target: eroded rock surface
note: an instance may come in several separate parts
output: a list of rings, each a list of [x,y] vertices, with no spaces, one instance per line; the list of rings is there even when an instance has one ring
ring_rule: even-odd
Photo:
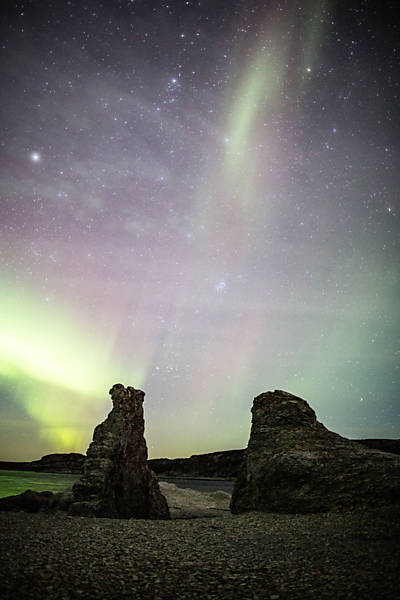
[[[245,459],[233,490],[231,509],[234,514],[255,510],[271,512],[305,513],[366,507],[389,506],[400,503],[400,458],[393,454],[373,450],[330,431],[321,423],[317,421],[315,413],[303,399],[281,390],[264,393],[255,398],[252,409],[252,427]]]
[[[115,384],[110,391],[113,407],[106,420],[95,428],[93,440],[88,449],[81,479],[73,487],[75,502],[71,505],[70,514],[77,515],[122,518],[168,519],[170,515],[167,503],[160,490],[156,477],[147,464],[147,448],[144,436],[144,425],[143,408],[144,392],[129,386],[125,388],[122,384]]]

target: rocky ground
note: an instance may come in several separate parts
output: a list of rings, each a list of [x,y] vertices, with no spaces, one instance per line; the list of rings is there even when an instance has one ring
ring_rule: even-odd
[[[267,599],[271,600],[344,599],[394,600],[400,597],[399,548],[399,514],[395,512],[367,512],[290,515],[267,513],[251,513],[234,516],[222,508],[213,509],[220,510],[220,516],[162,521],[99,519],[84,517],[69,517],[64,513],[0,513],[0,597],[4,600],[46,599],[53,600],[88,599],[154,600],[207,599]]]

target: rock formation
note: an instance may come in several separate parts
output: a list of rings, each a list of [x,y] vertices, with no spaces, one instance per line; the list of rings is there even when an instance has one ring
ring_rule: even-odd
[[[236,449],[193,455],[187,458],[157,458],[148,460],[148,465],[157,475],[165,477],[214,477],[232,479],[236,478],[246,453],[246,449]],[[86,456],[78,453],[71,453],[67,454],[57,454],[45,455],[41,459],[30,462],[22,462],[0,461],[0,469],[62,473],[81,473]],[[400,439],[360,439],[352,441],[365,445],[369,448],[400,455]]]
[[[67,490],[55,493],[48,491],[39,492],[31,490],[27,490],[21,494],[0,498],[0,511],[17,511],[34,512],[54,510],[58,510],[67,511],[73,500],[72,490]]]
[[[55,495],[51,491],[38,492],[30,490],[27,490],[21,494],[0,498],[0,511],[15,511],[36,512],[47,509],[53,508],[54,502],[53,500]]]
[[[38,472],[72,473],[81,473],[85,456],[79,453],[57,453],[43,456],[42,458],[31,463],[31,470]]]
[[[31,462],[4,461],[0,461],[0,470],[7,470],[26,471],[30,471],[34,470],[31,467]]]
[[[166,458],[152,459],[148,461],[151,468],[158,475],[166,477],[204,477],[209,478],[213,477],[233,479],[237,477],[239,469],[244,459],[245,450],[240,449],[236,450],[220,451],[204,454],[193,455],[188,458],[180,458],[170,459]]]
[[[147,448],[144,436],[144,427],[143,408],[144,392],[129,386],[125,388],[122,384],[115,384],[110,391],[113,407],[106,420],[95,428],[93,440],[88,449],[81,479],[73,487],[75,502],[71,505],[70,514],[77,515],[122,518],[170,519],[168,504],[161,492],[155,476],[147,464]]]
[[[246,456],[234,487],[231,503],[231,512],[239,513],[255,510],[269,512],[307,513],[367,507],[386,507],[400,502],[400,458],[395,455],[373,450],[330,431],[316,419],[315,413],[304,400],[284,391],[265,392],[255,398],[252,409],[252,426]]]
[[[371,439],[367,439],[353,440],[366,446],[371,449],[379,450],[383,452],[388,452],[394,454],[400,455],[400,439],[380,439],[373,438]]]

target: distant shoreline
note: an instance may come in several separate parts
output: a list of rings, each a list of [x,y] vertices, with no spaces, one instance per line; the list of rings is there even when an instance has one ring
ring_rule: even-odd
[[[22,493],[29,489],[33,490],[37,492],[50,491],[54,493],[63,491],[71,488],[74,483],[79,480],[81,474],[52,473],[15,470],[0,470],[0,499],[5,497],[17,495]],[[232,495],[235,479],[211,478],[168,477],[156,476],[160,485],[167,484],[171,484],[181,490],[195,490],[207,494],[218,491],[223,491]]]
[[[235,479],[245,455],[246,449],[236,449],[200,454],[195,454],[186,458],[157,458],[148,460],[149,467],[160,477],[177,478],[221,480]],[[54,453],[33,461],[0,461],[0,470],[26,471],[73,474],[81,474],[85,455],[78,453]],[[400,439],[380,438],[370,438],[366,439],[351,440],[373,449],[400,455]]]
[[[234,479],[227,477],[214,477],[192,476],[187,475],[167,476],[160,475],[157,479],[164,480],[162,479],[170,480],[205,481],[215,482],[219,481],[224,482],[233,482]],[[78,475],[81,473],[67,472],[41,471],[34,471],[31,469],[23,470],[25,469],[19,469],[5,468],[0,465],[0,470],[3,470],[17,472],[52,474],[67,475]]]

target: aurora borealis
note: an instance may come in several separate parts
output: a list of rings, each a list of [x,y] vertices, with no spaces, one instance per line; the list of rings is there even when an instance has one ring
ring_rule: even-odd
[[[31,0],[1,4],[0,277],[0,459],[29,461],[49,452],[72,451],[85,452],[94,428],[111,408],[107,389],[118,382],[145,390],[146,437],[150,457],[174,456],[243,447],[248,443],[252,398],[264,391],[282,388],[307,400],[327,427],[349,437],[399,437],[399,168],[399,36],[392,2],[278,1],[131,1],[97,2]]]

